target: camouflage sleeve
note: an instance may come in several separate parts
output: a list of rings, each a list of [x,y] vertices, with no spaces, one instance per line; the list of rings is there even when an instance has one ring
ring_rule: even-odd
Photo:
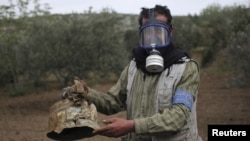
[[[193,98],[193,100],[195,100],[198,94],[198,90],[200,82],[200,78],[199,67],[197,63],[193,61],[189,61],[191,62],[187,63],[187,66],[181,79],[180,82],[177,86],[176,91],[186,91],[191,94],[192,94]]]
[[[170,108],[165,109],[160,115],[160,113],[156,114],[151,117],[145,118],[135,119],[135,132],[138,134],[149,134],[153,135],[161,133],[167,134],[168,133],[170,134],[175,132],[179,130],[183,127],[186,122],[186,121],[190,114],[190,108],[185,105],[181,103],[176,103]],[[189,92],[194,97],[193,101],[197,97],[199,82],[199,71],[198,71],[196,63],[190,61],[187,65],[182,77],[180,81],[177,86],[176,90],[183,90]]]
[[[127,76],[127,68],[128,70],[127,66],[122,72],[119,79],[118,80],[114,86],[110,88],[108,92],[106,93],[95,90],[91,88],[88,88],[89,92],[87,96],[87,98],[95,104],[97,108],[98,112],[108,115],[114,114],[118,112],[126,110],[125,109],[126,94]]]

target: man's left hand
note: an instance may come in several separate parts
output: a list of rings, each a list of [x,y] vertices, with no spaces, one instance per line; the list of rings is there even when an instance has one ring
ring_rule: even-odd
[[[106,124],[106,125],[98,129],[94,130],[93,134],[97,134],[109,137],[120,137],[127,134],[131,132],[134,132],[135,128],[134,121],[132,120],[128,120],[121,118],[111,118],[109,119],[103,120],[103,123]]]

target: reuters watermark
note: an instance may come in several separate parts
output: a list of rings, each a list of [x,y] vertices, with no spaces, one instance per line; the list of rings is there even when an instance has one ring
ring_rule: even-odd
[[[208,141],[215,141],[220,140],[220,141],[224,139],[231,139],[239,141],[250,141],[250,125],[208,125]]]

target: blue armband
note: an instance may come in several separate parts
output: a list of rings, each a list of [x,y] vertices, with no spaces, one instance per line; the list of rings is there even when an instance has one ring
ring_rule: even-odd
[[[190,112],[191,111],[193,102],[193,95],[190,93],[184,90],[177,90],[175,93],[174,97],[173,98],[173,104],[182,104],[189,108]]]

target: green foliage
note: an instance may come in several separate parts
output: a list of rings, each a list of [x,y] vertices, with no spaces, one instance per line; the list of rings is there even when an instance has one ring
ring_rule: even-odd
[[[200,44],[196,44],[201,42],[198,41],[200,40],[199,37],[198,31],[199,27],[198,26],[195,22],[195,17],[189,16],[190,17],[186,17],[180,16],[182,17],[174,17],[173,22],[173,43],[178,47],[185,49],[186,51],[190,51],[193,48],[199,45]]]
[[[126,56],[126,51],[123,45],[123,32],[119,15],[112,13],[104,13],[106,12],[98,14],[92,13],[84,14],[56,15],[49,17],[34,18],[28,29],[29,33],[28,37],[33,37],[28,39],[22,46],[23,61],[26,62],[26,72],[28,72],[28,78],[33,80],[40,81],[39,79],[45,77],[49,74],[54,74],[60,84],[64,86],[68,84],[68,82],[72,80],[73,76],[78,76],[82,78],[87,78],[89,73],[94,72],[102,77],[108,77],[109,73],[119,74],[124,64],[124,59]]]
[[[196,15],[192,16],[190,15],[186,17],[174,17],[173,23],[174,27],[173,38],[175,44],[180,47],[188,51],[196,48],[200,46],[205,47],[206,53],[202,56],[201,63],[201,67],[208,67],[212,62],[217,61],[214,56],[217,56],[217,53],[223,50],[227,50],[225,53],[226,58],[221,58],[222,60],[224,59],[226,64],[222,66],[227,66],[231,67],[230,71],[233,71],[234,76],[229,81],[229,87],[238,87],[249,86],[249,73],[250,66],[248,62],[249,58],[249,39],[250,12],[248,7],[247,9],[244,5],[223,7],[219,5],[212,5],[204,9],[199,16]]]
[[[34,9],[30,11],[28,9],[29,3],[30,5],[30,0],[19,0],[14,3],[10,0],[10,4],[8,5],[4,5],[0,6],[0,26],[1,24],[0,33],[0,48],[1,52],[0,54],[2,58],[0,62],[0,67],[1,69],[0,74],[1,78],[0,83],[3,87],[6,84],[10,83],[10,82],[14,84],[14,89],[18,89],[24,85],[22,80],[21,82],[20,77],[23,77],[24,73],[23,67],[24,63],[21,61],[22,57],[22,54],[20,54],[21,48],[20,44],[21,44],[26,41],[23,37],[27,37],[27,32],[26,28],[29,24],[29,18],[32,16],[36,16],[40,15],[47,14],[48,7],[45,7],[47,8],[43,10],[39,7],[41,6],[38,2],[38,0],[34,1],[33,2]]]
[[[138,33],[137,29],[130,29],[132,30],[127,30],[125,33],[124,37],[125,47],[126,45],[126,50],[130,53],[129,57],[131,58],[132,56],[132,52],[133,48],[137,47],[138,45],[139,47],[138,37],[139,39],[138,34]]]
[[[234,74],[234,78],[229,79],[229,86],[232,87],[244,87],[249,86],[249,80],[250,76],[249,74],[250,68],[250,63],[248,62],[250,59],[250,55],[249,57],[250,51],[250,47],[249,49],[250,42],[250,38],[249,40],[250,34],[250,15],[248,9],[247,11],[241,12],[245,18],[242,20],[238,19],[237,23],[241,24],[239,26],[238,24],[234,26],[234,32],[231,36],[231,45],[230,45],[227,53],[228,57],[227,63],[231,65],[231,70],[233,70]],[[241,11],[243,9],[237,9]],[[244,24],[244,26],[240,26],[243,24]],[[239,23],[240,20],[242,23]],[[234,14],[237,15],[237,13]]]

